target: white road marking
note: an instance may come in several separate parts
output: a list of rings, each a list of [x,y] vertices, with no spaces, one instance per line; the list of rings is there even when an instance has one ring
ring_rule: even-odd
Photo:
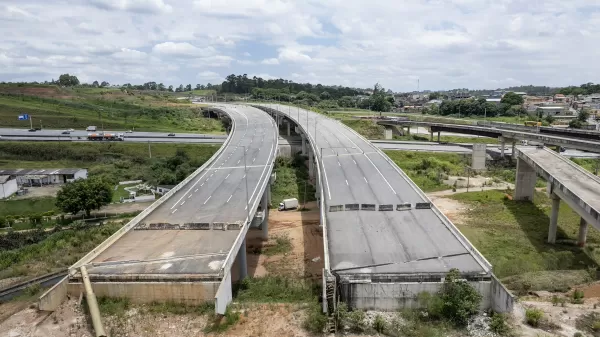
[[[203,203],[205,204],[209,201],[212,196],[209,196],[208,199],[205,199],[207,200]]]
[[[395,191],[391,185],[385,177],[377,167],[366,154],[365,156],[377,171],[387,184],[394,193],[395,194],[397,195],[396,191]]]
[[[256,159],[256,158],[257,157],[253,158],[252,162],[254,163]]]
[[[345,180],[347,186],[348,185],[349,185],[347,180]]]
[[[234,195],[229,195],[231,196],[227,199],[226,203],[228,203],[232,197]]]
[[[246,176],[246,175],[245,173],[244,176],[242,178],[243,180]]]
[[[188,197],[188,199],[191,198],[192,194],[191,193]]]
[[[225,179],[229,179],[227,178],[231,175],[229,174],[228,174]]]
[[[366,178],[367,177],[363,177],[366,183],[368,184],[368,182]]]
[[[241,160],[242,159],[238,160],[236,164],[239,164]]]
[[[337,164],[338,162],[338,166],[342,167],[341,166],[341,164],[338,160]]]
[[[170,214],[174,214],[178,209],[176,209]]]
[[[357,165],[357,162],[353,159],[354,164]]]
[[[186,201],[183,201],[181,204],[182,207],[184,205]]]
[[[199,190],[197,189],[196,188],[194,192],[197,192]]]

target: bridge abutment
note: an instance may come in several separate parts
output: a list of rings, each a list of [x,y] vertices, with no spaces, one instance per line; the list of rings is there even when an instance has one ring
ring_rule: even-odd
[[[535,186],[537,179],[537,175],[535,170],[526,162],[523,159],[519,158],[517,160],[517,169],[516,176],[515,189],[514,200],[524,200],[533,201]]]
[[[244,238],[241,245],[238,253],[239,275],[239,280],[242,280],[247,277],[248,272],[247,271],[247,260],[246,243],[246,239]]]
[[[266,241],[267,239],[268,241],[268,227],[269,209],[268,204],[269,206],[270,192],[270,183],[267,184],[267,185],[261,201],[261,207],[263,211],[263,221],[261,225],[262,233],[262,239]]]
[[[477,170],[484,170],[486,166],[486,151],[487,145],[485,144],[473,144],[472,153],[472,166],[471,164],[472,169]]]
[[[503,158],[505,157],[505,150],[506,142],[506,138],[502,136],[498,137],[499,142],[500,140],[501,153],[500,157]]]

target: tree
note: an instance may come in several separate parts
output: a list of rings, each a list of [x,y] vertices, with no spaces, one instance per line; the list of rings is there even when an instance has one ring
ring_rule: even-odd
[[[99,87],[99,85],[98,81],[94,81],[92,84],[93,87]]]
[[[103,206],[108,204],[112,201],[113,190],[110,184],[101,179],[96,177],[86,179],[78,179],[63,186],[61,190],[57,193],[56,206],[63,211],[75,214],[84,210],[89,217],[91,210],[98,210]]]
[[[181,83],[179,86],[179,87],[176,88],[175,92],[184,92],[184,87]]]
[[[195,89],[197,90],[201,90],[202,88],[201,84],[196,84]]]
[[[320,98],[324,100],[327,100],[331,98],[331,96],[328,91],[324,91],[320,94]]]
[[[522,105],[524,101],[523,97],[513,92],[509,92],[503,96],[501,100],[501,102],[510,106],[518,105]]]
[[[77,77],[72,75],[70,75],[67,73],[68,74],[63,74],[59,76],[58,84],[62,86],[75,86],[80,84],[80,83]]]
[[[477,292],[470,284],[463,280],[461,278],[460,272],[456,269],[452,269],[446,276],[445,281],[440,296],[442,300],[441,314],[454,323],[459,326],[467,326],[469,318],[476,314],[479,309],[479,305],[482,299],[482,295]]]
[[[554,116],[550,115],[548,115],[544,118],[545,120],[548,124],[551,124],[556,120]]]
[[[581,110],[578,115],[577,118],[580,122],[585,123],[586,123],[590,116],[590,114],[589,112],[585,110]]]
[[[192,87],[191,84],[189,84],[185,87],[185,91],[192,91]]]
[[[100,85],[102,87],[108,87],[110,85],[109,82],[106,81],[102,81]]]
[[[169,92],[173,92],[174,90],[172,85],[169,85],[168,90]]]

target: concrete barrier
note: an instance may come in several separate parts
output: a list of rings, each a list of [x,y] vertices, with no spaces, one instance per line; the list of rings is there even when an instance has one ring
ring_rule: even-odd
[[[39,299],[38,306],[39,310],[46,311],[53,311],[57,309],[61,304],[67,295],[67,291],[68,275],[67,275],[56,284],[41,295]]]
[[[491,298],[491,309],[496,312],[503,313],[510,313],[513,311],[515,299],[508,289],[499,281],[495,275],[492,275],[491,288],[490,294]]]

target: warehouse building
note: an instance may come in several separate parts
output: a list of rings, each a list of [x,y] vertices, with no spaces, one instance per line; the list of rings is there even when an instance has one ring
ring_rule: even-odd
[[[8,198],[12,195],[17,192],[18,188],[16,179],[8,175],[0,175],[0,199]]]
[[[77,179],[87,179],[87,169],[75,168],[66,168],[64,169],[0,169],[0,176],[5,175],[16,179],[17,184],[21,186],[39,186],[55,184],[61,184],[73,181]]]

